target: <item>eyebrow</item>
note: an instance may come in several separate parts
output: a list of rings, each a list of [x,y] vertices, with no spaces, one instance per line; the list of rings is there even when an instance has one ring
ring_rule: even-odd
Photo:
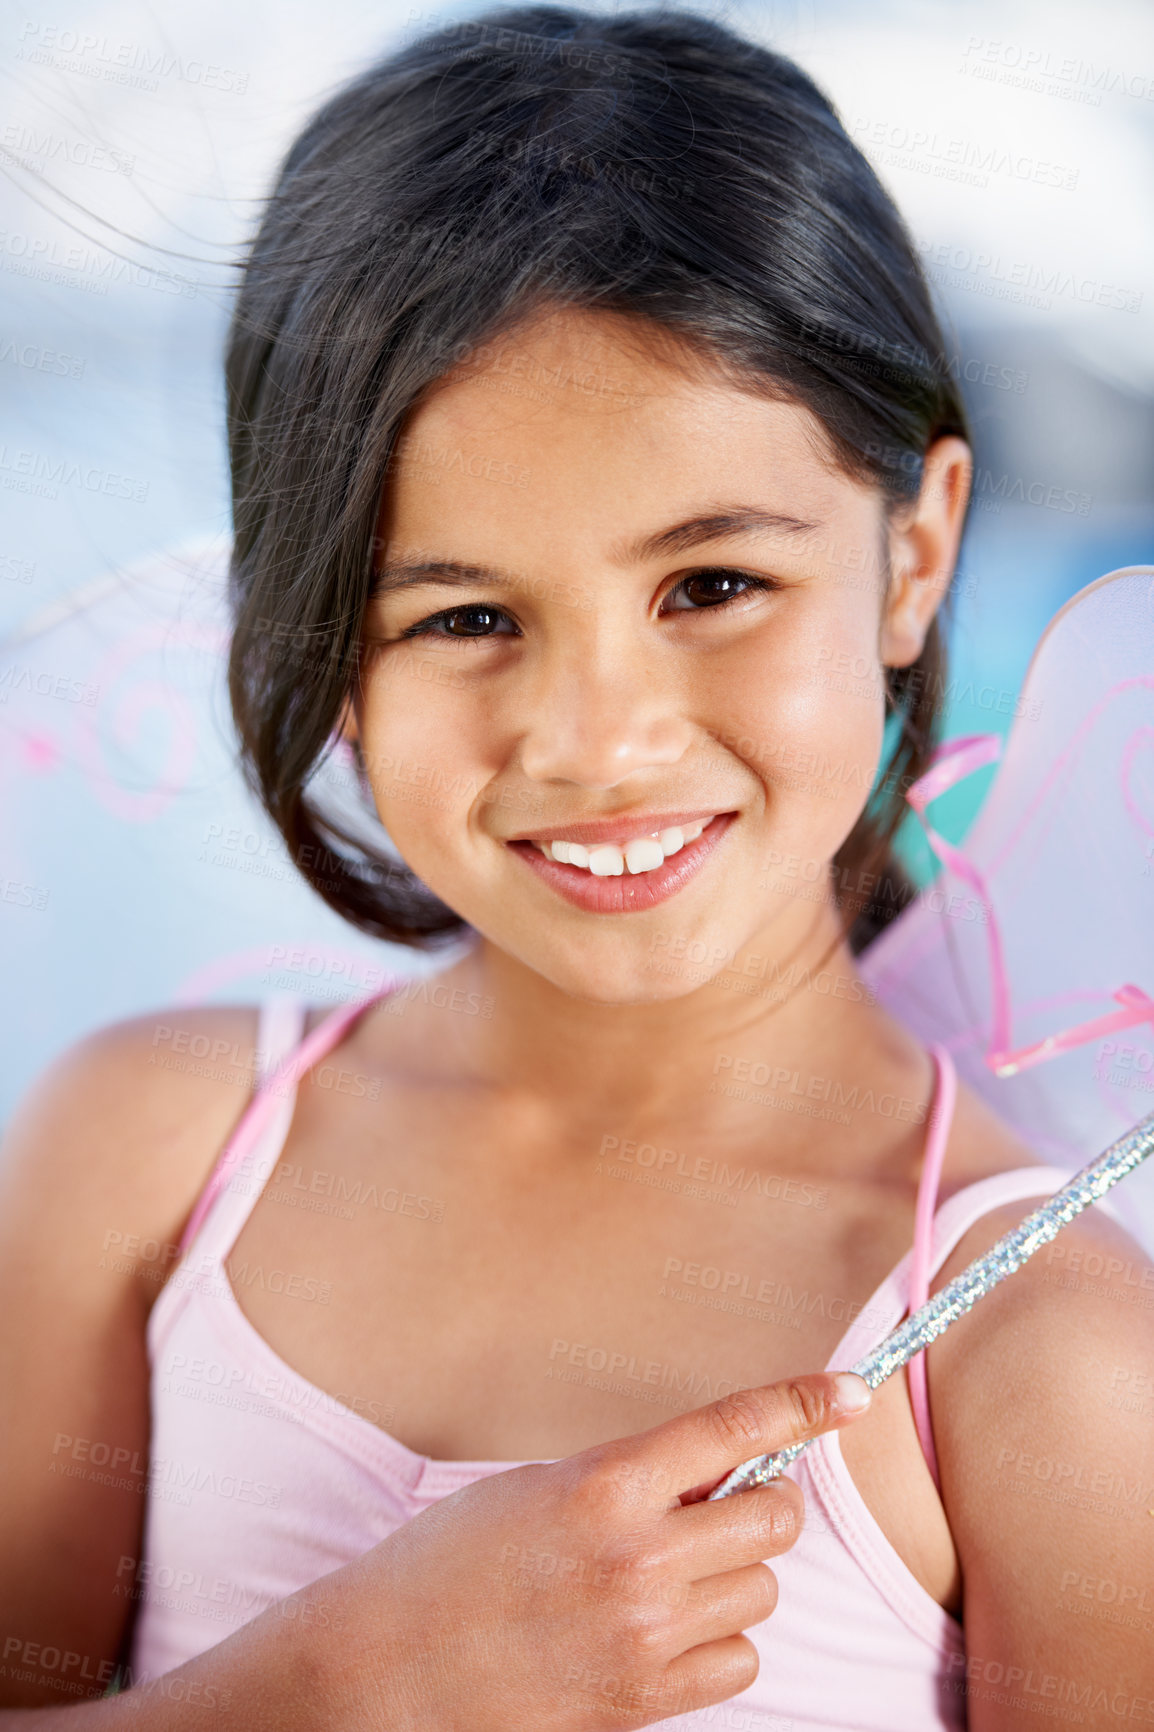
[[[663,556],[685,552],[707,542],[740,535],[797,536],[814,532],[820,525],[791,515],[748,506],[725,506],[703,512],[667,528],[618,544],[610,553],[615,563],[622,565],[641,563]],[[501,568],[451,560],[430,559],[385,562],[374,575],[372,598],[404,588],[426,585],[487,585],[517,587],[520,581],[516,575]]]

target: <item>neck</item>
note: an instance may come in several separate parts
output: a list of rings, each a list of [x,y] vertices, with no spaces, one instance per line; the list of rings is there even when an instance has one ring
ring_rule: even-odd
[[[614,1005],[577,999],[485,939],[444,977],[492,1000],[492,1016],[486,1020],[455,1018],[451,1039],[469,1072],[500,1089],[546,1103],[570,1123],[611,1114],[615,1122],[713,1123],[765,1116],[754,1090],[725,1090],[725,1085],[745,1077],[765,1085],[777,1072],[789,1076],[794,1091],[821,1077],[854,1082],[870,1069],[921,1068],[915,1042],[876,1004],[858,974],[836,912],[825,904],[810,907],[792,933],[764,933],[751,940],[728,968],[679,997],[650,1003]]]

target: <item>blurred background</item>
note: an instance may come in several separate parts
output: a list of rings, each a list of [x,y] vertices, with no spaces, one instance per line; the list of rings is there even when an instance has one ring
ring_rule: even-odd
[[[306,118],[331,90],[389,47],[482,8],[425,9],[397,0],[250,0],[244,5],[10,0],[0,11],[0,942],[5,987],[0,1122],[36,1071],[86,1029],[154,1006],[207,999],[251,1000],[274,985],[335,1001],[373,987],[384,969],[421,972],[444,965],[358,936],[308,892],[237,777],[219,678],[222,623],[210,594],[188,600],[186,559],[227,550],[228,518],[221,368],[231,275],[279,159]],[[1150,272],[1154,176],[1154,17],[1144,0],[1100,0],[1094,7],[1027,0],[741,0],[698,8],[795,58],[826,90],[908,220],[938,299],[976,429],[977,497],[953,599],[948,733],[1007,732],[1033,646],[1060,604],[1104,571],[1154,560],[1154,288]],[[984,771],[934,809],[941,830],[963,836],[991,779]],[[932,866],[913,835],[909,855],[924,883]]]

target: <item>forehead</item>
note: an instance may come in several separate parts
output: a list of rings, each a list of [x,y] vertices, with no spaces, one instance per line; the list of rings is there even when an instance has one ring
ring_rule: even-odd
[[[658,322],[614,311],[545,304],[467,353],[442,378],[446,386],[488,373],[532,379],[544,388],[574,388],[580,396],[600,400],[649,394],[668,387],[673,379],[715,386],[727,382],[724,361]]]
[[[838,468],[824,429],[808,408],[784,400],[762,376],[741,381],[730,367],[650,321],[586,309],[550,308],[473,350],[428,389],[408,413],[399,434],[382,497],[381,534],[425,535],[452,515],[478,526],[502,514],[510,530],[525,522],[527,506],[563,535],[584,534],[590,519],[620,531],[682,505],[691,509],[707,499],[736,498],[818,522],[868,501],[871,490]]]

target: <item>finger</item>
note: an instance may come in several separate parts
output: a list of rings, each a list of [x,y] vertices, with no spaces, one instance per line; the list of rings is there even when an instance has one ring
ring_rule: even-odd
[[[804,1498],[795,1482],[785,1477],[766,1486],[751,1488],[740,1496],[680,1508],[663,1536],[664,1551],[673,1566],[683,1570],[690,1581],[749,1565],[785,1553],[795,1542],[804,1527]]]
[[[652,1429],[599,1448],[602,1465],[623,1479],[632,1479],[645,1501],[668,1508],[685,1491],[711,1481],[716,1484],[735,1467],[756,1456],[771,1453],[845,1423],[868,1407],[871,1393],[864,1380],[852,1373],[824,1373],[806,1374],[771,1385],[740,1390],[703,1407],[670,1419]]]
[[[751,1686],[758,1674],[761,1659],[754,1645],[745,1635],[734,1635],[691,1648],[669,1663],[663,1677],[663,1689],[674,1706],[665,1708],[665,1714],[673,1715],[707,1707],[725,1701]]]
[[[691,1584],[682,1628],[687,1640],[696,1646],[709,1641],[724,1639],[762,1623],[773,1613],[778,1601],[778,1583],[772,1571],[762,1562],[736,1570],[721,1573]]]

